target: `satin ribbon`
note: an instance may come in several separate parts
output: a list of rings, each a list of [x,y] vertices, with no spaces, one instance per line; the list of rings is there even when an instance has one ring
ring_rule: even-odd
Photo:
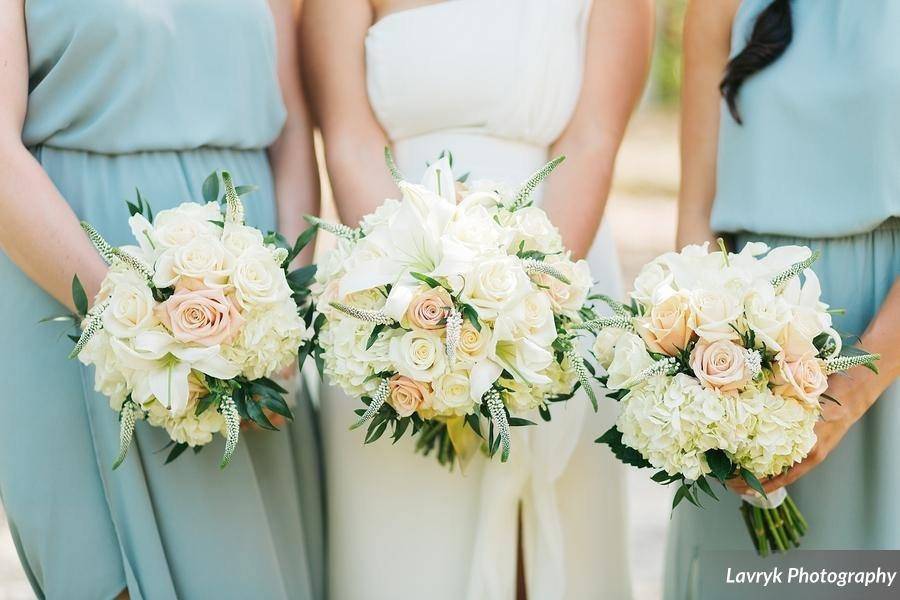
[[[456,454],[459,465],[462,473],[465,474],[468,466],[471,462],[473,458],[477,455],[482,444],[482,438],[477,435],[470,427],[466,427],[466,418],[461,416],[459,417],[453,417],[446,420],[449,438]]]
[[[483,471],[478,525],[471,563],[466,600],[511,600],[515,594],[518,518],[521,505],[523,537],[522,541],[526,562],[528,596],[545,600],[562,600],[565,596],[565,557],[564,538],[555,484],[565,470],[582,434],[588,401],[580,394],[554,412],[553,419],[536,427],[517,427],[512,429],[512,453],[509,461],[503,465],[497,460],[490,461]],[[527,415],[531,420],[538,421],[538,415]]]
[[[765,509],[774,509],[780,506],[788,496],[786,488],[782,487],[772,492],[767,493],[766,498],[754,490],[751,494],[745,494],[741,495],[741,499],[758,508]]]

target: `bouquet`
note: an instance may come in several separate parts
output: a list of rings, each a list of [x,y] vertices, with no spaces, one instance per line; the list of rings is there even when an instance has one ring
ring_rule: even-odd
[[[408,431],[417,436],[416,449],[427,455],[434,450],[441,465],[467,461],[479,447],[492,456],[502,448],[501,461],[506,461],[510,452],[510,427],[535,424],[515,415],[536,409],[549,420],[547,403],[569,399],[580,384],[590,389],[587,367],[576,351],[570,326],[593,314],[585,305],[592,282],[586,261],[571,261],[554,226],[530,198],[535,188],[563,159],[552,160],[516,191],[486,180],[468,185],[465,178],[453,179],[451,155],[445,153],[428,168],[420,186],[404,180],[386,149],[386,159],[403,197],[388,200],[353,229],[310,218],[311,223],[337,236],[337,248],[319,264],[317,302],[321,317],[317,320],[318,346],[315,352],[331,380],[362,403],[354,428],[369,422],[365,443],[377,441],[389,427],[395,442]],[[488,427],[483,433],[481,416]]]
[[[779,474],[806,457],[816,442],[814,427],[820,415],[820,402],[833,400],[826,395],[828,375],[861,365],[873,368],[878,356],[843,347],[841,338],[832,327],[831,311],[820,299],[820,283],[810,267],[819,255],[805,247],[791,246],[771,249],[760,243],[748,243],[740,253],[728,253],[720,241],[721,251],[710,252],[707,246],[688,246],[679,253],[667,253],[644,266],[635,280],[631,305],[614,304],[617,316],[584,324],[598,333],[593,349],[599,364],[606,369],[605,384],[622,406],[615,426],[596,441],[608,444],[618,458],[629,465],[660,469],[651,479],[662,484],[680,483],[672,507],[685,500],[700,506],[700,491],[716,499],[709,479],[724,483],[731,477],[743,478],[754,494],[743,496],[741,512],[757,552],[762,556],[798,545],[808,526],[796,505],[783,489],[766,496],[759,480]]]
[[[190,447],[198,450],[219,433],[227,438],[221,466],[226,467],[237,445],[242,419],[267,429],[275,429],[268,416],[292,417],[281,387],[271,377],[293,364],[300,348],[312,343],[307,328],[313,312],[308,287],[314,276],[314,266],[288,272],[288,266],[315,234],[315,228],[306,230],[291,247],[276,233],[265,234],[245,224],[241,195],[254,189],[245,185],[236,189],[228,172],[221,172],[225,198],[219,199],[219,174],[214,172],[203,185],[204,204],[189,202],[154,215],[138,191],[136,203],[128,202],[131,228],[138,246],[112,247],[89,223],[81,223],[89,238],[110,267],[91,310],[77,275],[73,283],[74,302],[81,317],[82,331],[70,356],[95,367],[95,389],[109,398],[111,408],[120,414],[120,451],[112,468],[120,466],[130,445],[136,420],[146,420],[151,426],[165,428],[172,441],[167,463]]]

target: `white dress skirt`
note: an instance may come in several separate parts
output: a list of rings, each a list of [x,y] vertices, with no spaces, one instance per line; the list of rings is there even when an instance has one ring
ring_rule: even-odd
[[[551,406],[553,421],[514,429],[512,458],[505,464],[479,456],[463,472],[441,468],[434,457],[417,455],[408,436],[394,447],[387,436],[364,448],[362,431],[348,431],[360,402],[325,384],[321,401],[328,492],[329,574],[330,597],[341,600],[510,600],[514,599],[520,509],[526,585],[530,600],[626,599],[630,597],[623,470],[607,450],[592,441],[614,423],[614,401],[602,402],[597,415],[582,392],[564,405]],[[373,110],[390,139],[401,171],[412,181],[418,181],[429,162],[445,150],[452,152],[455,173],[519,184],[548,160],[548,149],[570,120],[581,88],[586,27],[591,0],[452,0],[391,14],[370,28],[366,41],[368,92]],[[621,294],[619,266],[611,234],[602,226],[588,257],[598,291],[618,298]],[[591,199],[571,198],[573,211]]]

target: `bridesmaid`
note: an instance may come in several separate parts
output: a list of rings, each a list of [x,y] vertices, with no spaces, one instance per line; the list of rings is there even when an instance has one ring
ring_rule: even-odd
[[[124,202],[137,185],[157,211],[194,198],[204,177],[216,169],[230,169],[239,181],[260,186],[246,201],[248,220],[257,227],[295,234],[301,229],[301,214],[317,210],[318,190],[310,127],[299,85],[293,38],[295,12],[291,1],[229,0],[122,2],[107,0],[14,0],[0,5],[0,179],[0,272],[4,343],[0,351],[4,388],[0,409],[0,490],[20,559],[37,595],[42,598],[322,598],[318,470],[306,396],[298,397],[298,427],[282,433],[247,432],[231,465],[222,472],[216,467],[222,440],[198,454],[189,453],[164,467],[166,432],[138,423],[135,445],[118,471],[109,469],[117,450],[118,423],[105,398],[93,391],[93,373],[66,359],[67,345],[51,327],[37,322],[72,307],[70,284],[76,272],[92,296],[106,270],[79,227],[78,219],[90,220],[112,244],[125,244],[130,236]]]
[[[842,404],[826,403],[817,431],[819,442],[804,462],[765,484],[769,491],[787,485],[811,526],[803,547],[814,549],[900,549],[900,515],[895,508],[900,489],[894,462],[900,453],[900,389],[895,381],[900,371],[900,182],[896,171],[900,152],[900,47],[900,4],[892,0],[805,2],[782,0],[693,0],[686,16],[682,187],[679,211],[678,245],[708,241],[718,233],[733,234],[737,249],[752,240],[776,245],[803,244],[823,253],[814,267],[822,282],[826,302],[848,310],[845,316],[835,315],[835,328],[869,351],[882,353],[878,376],[860,367],[846,376],[831,376],[828,393]],[[711,575],[714,551],[748,548],[749,541],[738,513],[738,497],[732,495],[702,510],[684,506],[677,509],[669,542],[666,598],[720,598],[724,592],[708,585]]]

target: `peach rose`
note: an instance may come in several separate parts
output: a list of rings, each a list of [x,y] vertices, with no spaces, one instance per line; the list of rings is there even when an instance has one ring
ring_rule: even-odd
[[[158,317],[178,341],[206,346],[211,346],[227,342],[238,332],[244,321],[235,305],[222,289],[191,290],[186,288],[180,288],[171,297],[157,307]]]
[[[408,417],[417,411],[422,405],[428,395],[428,390],[426,386],[405,376],[399,375],[395,375],[389,379],[390,393],[387,401],[401,417]]]
[[[429,289],[415,296],[407,309],[406,317],[413,328],[427,330],[435,330],[444,328],[447,314],[453,303],[449,293],[442,287]]]
[[[816,404],[821,396],[828,389],[828,379],[823,369],[821,360],[814,357],[809,356],[795,361],[781,361],[776,365],[775,372],[773,392],[780,395],[792,397],[810,404]]]
[[[717,389],[722,392],[735,392],[750,382],[752,375],[746,361],[745,350],[740,346],[728,340],[719,340],[711,343],[702,340],[697,343],[692,351],[690,363],[695,375],[704,387]]]
[[[653,305],[649,313],[637,320],[637,329],[640,334],[652,351],[674,356],[684,349],[694,334],[691,324],[692,318],[689,299],[681,294],[674,294],[662,302]]]

